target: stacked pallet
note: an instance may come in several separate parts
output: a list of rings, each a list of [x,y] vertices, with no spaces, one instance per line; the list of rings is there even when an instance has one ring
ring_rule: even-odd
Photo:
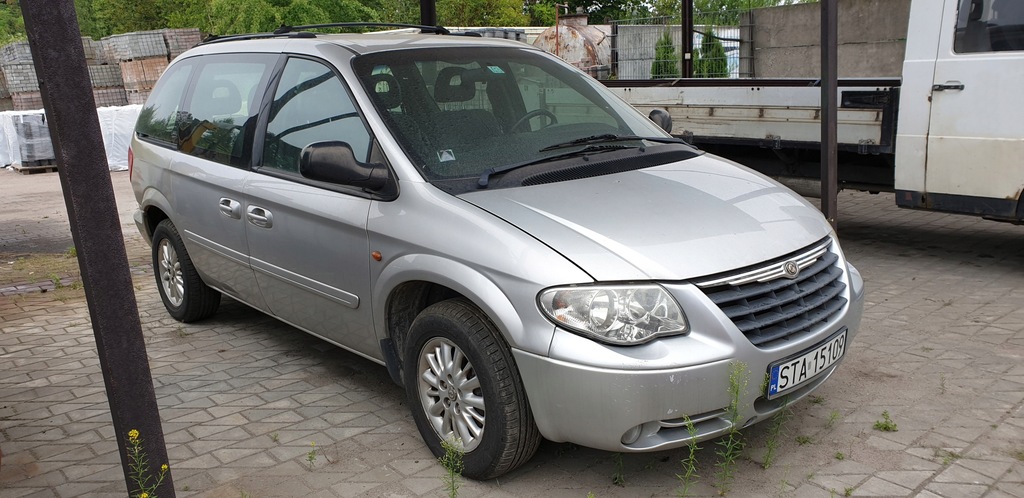
[[[197,45],[202,41],[200,31],[195,28],[188,28],[184,29],[166,29],[161,31],[166,43],[168,50],[169,59],[173,60],[185,51]]]
[[[15,42],[0,48],[0,79],[3,83],[0,92],[0,110],[34,110],[44,108],[28,42]],[[100,43],[84,36],[82,42],[92,84],[94,97],[98,106],[111,106],[124,105],[126,101],[119,68],[108,64]]]
[[[108,58],[118,61],[126,94],[126,99],[129,104],[144,104],[160,75],[168,65],[168,46],[161,31],[148,31],[113,35],[103,39],[104,47]]]

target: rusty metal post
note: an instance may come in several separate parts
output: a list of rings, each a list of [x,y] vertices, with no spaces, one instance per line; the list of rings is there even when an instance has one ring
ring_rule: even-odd
[[[821,169],[821,208],[822,212],[833,228],[837,228],[837,197],[838,191],[837,154],[838,48],[838,15],[837,0],[822,0],[820,4],[821,8]]]
[[[436,26],[438,22],[436,10],[436,0],[420,0],[420,24],[424,26]]]
[[[152,476],[156,476],[168,459],[149,365],[109,171],[73,0],[21,0],[21,7],[50,132],[79,264],[127,488],[130,494],[139,493],[139,488],[131,477],[127,454],[129,430],[137,430]],[[168,471],[162,484],[150,493],[165,498],[174,496],[173,482]]]
[[[693,78],[693,28],[694,24],[693,13],[693,0],[681,0],[682,7],[681,24],[681,35],[682,55],[681,66],[683,78]]]

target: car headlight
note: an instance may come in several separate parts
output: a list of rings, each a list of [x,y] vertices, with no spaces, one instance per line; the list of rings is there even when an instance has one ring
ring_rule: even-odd
[[[538,297],[540,306],[544,313],[559,326],[601,341],[621,345],[641,344],[660,336],[681,334],[687,332],[688,326],[684,313],[671,295],[660,286],[651,284],[641,285],[595,285],[552,288],[542,291]]]

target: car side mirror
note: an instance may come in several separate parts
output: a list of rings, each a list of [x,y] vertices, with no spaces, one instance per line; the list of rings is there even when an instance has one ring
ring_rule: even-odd
[[[649,119],[667,132],[671,134],[672,126],[672,119],[669,113],[662,109],[653,109],[649,115]]]
[[[299,173],[306,178],[331,183],[365,188],[371,190],[378,190],[387,185],[389,177],[389,171],[383,164],[375,163],[360,163],[355,157],[351,147],[348,143],[340,141],[329,141],[310,144],[302,149],[299,161]]]

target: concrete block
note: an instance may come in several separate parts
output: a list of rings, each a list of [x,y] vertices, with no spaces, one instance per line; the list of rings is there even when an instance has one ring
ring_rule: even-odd
[[[93,91],[94,99],[97,107],[123,106],[127,104],[127,100],[124,88],[122,87],[115,87],[111,88],[95,88]]]
[[[40,91],[34,91],[32,92],[15,92],[11,94],[13,110],[36,110],[43,109],[43,104]]]
[[[93,88],[124,87],[121,70],[119,65],[89,65],[88,69]]]
[[[168,49],[169,58],[172,60],[185,51],[199,44],[202,40],[200,31],[196,28],[189,28],[187,29],[166,29],[161,31]]]
[[[104,49],[109,60],[128,61],[147,58],[159,57],[168,58],[168,49],[162,33],[158,31],[144,31],[114,35],[103,38]]]
[[[13,64],[0,64],[0,69],[3,73],[6,81],[8,91],[12,93],[38,92],[39,88],[38,81],[33,64],[11,63]]]

